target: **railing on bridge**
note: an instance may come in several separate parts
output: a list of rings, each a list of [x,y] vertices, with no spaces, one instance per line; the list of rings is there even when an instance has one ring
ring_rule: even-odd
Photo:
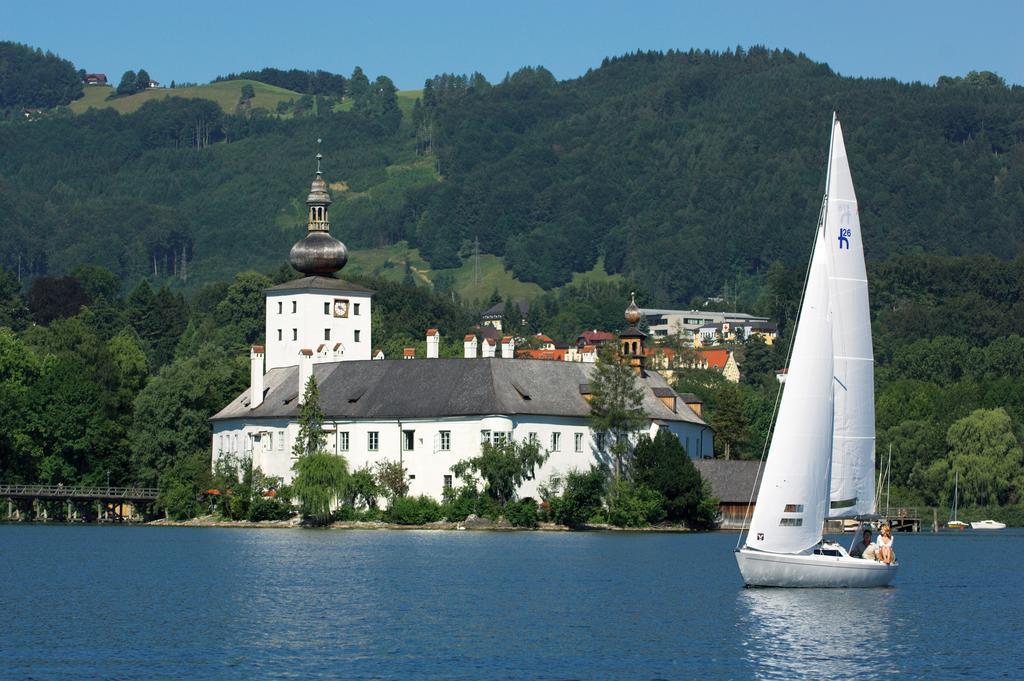
[[[155,501],[159,494],[159,488],[98,486],[94,487],[54,485],[9,485],[0,485],[0,498],[15,499],[62,500],[73,501],[106,501],[149,502]]]

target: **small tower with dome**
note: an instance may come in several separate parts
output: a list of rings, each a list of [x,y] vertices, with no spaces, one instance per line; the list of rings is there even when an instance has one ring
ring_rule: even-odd
[[[642,315],[640,308],[635,303],[635,293],[631,293],[631,300],[625,311],[624,316],[628,326],[620,332],[619,337],[620,354],[639,375],[644,375],[644,368],[646,349],[645,345],[647,335],[637,327],[641,319]]]
[[[321,165],[323,157],[318,150],[316,170],[306,201],[308,209],[306,233],[290,250],[288,261],[304,277],[272,287],[266,291],[265,326],[266,335],[265,354],[267,371],[275,368],[327,361],[370,360],[372,347],[371,330],[371,304],[373,291],[335,276],[348,263],[347,247],[330,233],[329,207],[332,201]]]

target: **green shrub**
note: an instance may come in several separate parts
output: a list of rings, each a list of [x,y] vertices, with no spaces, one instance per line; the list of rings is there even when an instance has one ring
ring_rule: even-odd
[[[443,508],[445,517],[452,522],[457,522],[465,519],[471,514],[477,513],[480,496],[479,492],[474,485],[465,485],[458,488],[449,488],[444,491],[444,501]]]
[[[332,522],[339,522],[354,521],[360,519],[361,515],[360,511],[356,509],[352,506],[347,504],[343,504],[333,511],[331,518]]]
[[[538,522],[538,506],[534,499],[528,497],[521,500],[509,502],[504,509],[503,515],[509,523],[516,527],[523,527],[532,528],[537,526]]]
[[[174,479],[171,485],[163,489],[157,504],[164,509],[168,517],[174,520],[185,520],[196,516],[199,510],[199,505],[196,500],[195,492],[192,485]]]
[[[361,511],[356,519],[366,522],[374,522],[383,520],[384,515],[384,511],[376,506],[365,510]]]
[[[391,523],[405,525],[421,525],[437,521],[443,518],[442,506],[436,501],[428,496],[421,496],[417,497],[399,497],[394,500],[391,506],[384,515],[384,519]]]
[[[612,525],[623,527],[641,527],[660,522],[666,518],[664,507],[665,499],[661,494],[641,484],[635,484],[631,482],[622,482],[615,486],[608,515],[609,521]]]
[[[249,506],[248,515],[248,520],[255,522],[262,521],[285,520],[289,518],[292,513],[289,504],[285,503],[274,497],[255,496],[252,500]]]
[[[606,476],[605,471],[599,468],[593,468],[587,472],[573,471],[566,475],[561,496],[549,499],[550,511],[554,522],[568,526],[574,526],[586,523],[601,509]]]

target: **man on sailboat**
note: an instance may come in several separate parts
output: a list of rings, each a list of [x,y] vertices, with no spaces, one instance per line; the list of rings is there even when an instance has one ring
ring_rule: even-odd
[[[872,540],[872,534],[870,529],[864,529],[862,540],[854,544],[849,553],[851,558],[862,558],[870,560],[876,559],[875,553],[876,547]]]

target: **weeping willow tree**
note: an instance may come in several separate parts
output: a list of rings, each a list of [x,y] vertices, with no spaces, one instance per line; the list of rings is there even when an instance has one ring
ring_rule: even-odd
[[[319,394],[315,379],[311,376],[305,386],[304,401],[299,414],[299,432],[293,450],[297,458],[292,468],[296,473],[292,486],[295,497],[299,500],[302,515],[309,522],[317,525],[329,523],[333,504],[344,494],[348,477],[347,461],[343,457],[325,451],[326,439],[323,432],[323,413],[319,403]]]

